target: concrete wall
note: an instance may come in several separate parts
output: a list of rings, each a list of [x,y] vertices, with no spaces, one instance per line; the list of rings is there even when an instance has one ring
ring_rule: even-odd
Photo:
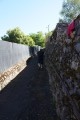
[[[30,57],[32,54],[36,53],[36,51],[40,48],[38,47],[30,47],[25,45],[13,43],[4,41],[0,41],[0,73],[1,73],[7,69],[11,67],[17,63],[22,59],[26,58],[26,59]]]
[[[8,83],[9,85],[9,81],[10,83],[12,79],[13,81],[13,77],[14,78],[27,66],[26,62],[29,57],[37,54],[37,51],[39,51],[41,47],[39,46],[34,46],[32,47],[20,44],[13,43],[4,41],[0,41],[0,90],[2,90]]]

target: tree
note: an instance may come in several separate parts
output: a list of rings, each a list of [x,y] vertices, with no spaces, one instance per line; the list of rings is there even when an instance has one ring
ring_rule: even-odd
[[[32,38],[31,38],[23,33],[18,27],[15,28],[11,30],[8,30],[6,34],[7,35],[5,35],[2,37],[1,38],[2,40],[10,42],[19,43],[29,45],[31,46],[35,44],[35,43]]]
[[[45,37],[47,38],[51,36],[53,31],[49,31],[51,32],[45,33]]]
[[[36,34],[34,33],[30,34],[30,36],[34,41],[36,46],[37,45],[44,47],[45,43],[45,37],[42,32],[37,32]]]
[[[25,36],[24,37],[22,44],[29,45],[30,46],[34,46],[35,44],[35,43],[31,37],[27,35]]]
[[[79,13],[80,15],[80,0],[64,0],[62,8],[62,11],[60,13],[63,18],[63,21],[67,22],[71,22],[74,18],[76,18]]]

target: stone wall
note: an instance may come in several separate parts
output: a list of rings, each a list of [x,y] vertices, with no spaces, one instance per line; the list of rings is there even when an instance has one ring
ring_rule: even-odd
[[[56,110],[58,115],[61,120],[80,120],[80,43],[78,40],[76,43],[76,37],[74,41],[71,40],[67,38],[67,33],[66,35],[67,29],[67,23],[58,23],[53,33],[49,39],[47,40],[45,52],[45,64],[48,71],[49,76],[49,80],[51,87],[52,92],[54,97],[55,97],[56,105]]]

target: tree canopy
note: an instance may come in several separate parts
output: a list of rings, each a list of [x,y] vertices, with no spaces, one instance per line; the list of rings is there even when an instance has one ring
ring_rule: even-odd
[[[7,35],[5,35],[2,37],[0,38],[5,41],[17,43],[24,44],[31,46],[35,45],[35,43],[31,37],[27,35],[26,35],[17,27],[11,30],[8,30],[6,34]]]
[[[78,14],[80,14],[80,0],[64,0],[61,13],[60,13],[63,18],[63,21],[67,22],[71,22],[75,17],[77,17]]]
[[[6,33],[6,35],[2,36],[1,39],[5,41],[17,43],[23,44],[31,46],[37,45],[43,47],[45,46],[45,43],[46,37],[50,36],[52,32],[47,33],[43,34],[44,33],[40,31],[36,33],[32,33],[28,35],[24,34],[20,29],[21,28],[17,27],[16,28],[8,30]]]
[[[45,41],[45,37],[43,33],[42,32],[39,32],[35,33],[31,33],[30,36],[34,41],[36,46],[37,45],[44,47]]]

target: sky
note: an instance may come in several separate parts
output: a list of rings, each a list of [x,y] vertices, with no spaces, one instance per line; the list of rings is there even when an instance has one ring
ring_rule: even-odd
[[[21,30],[23,32],[28,35],[28,34],[32,33],[36,33],[40,31],[44,32],[42,33],[48,32],[48,25],[49,27],[49,31],[53,30],[56,26],[57,22],[58,23],[60,16],[60,12],[62,9],[63,0],[0,0],[0,37],[5,35],[8,30],[13,29],[17,27],[19,27]]]

